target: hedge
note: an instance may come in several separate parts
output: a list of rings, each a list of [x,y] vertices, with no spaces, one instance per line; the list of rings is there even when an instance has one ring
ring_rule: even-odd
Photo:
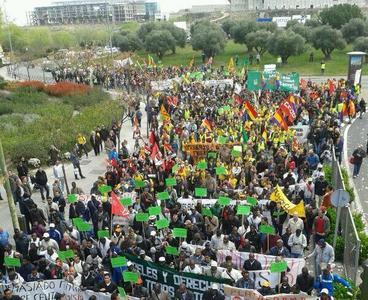
[[[98,125],[103,125],[110,126],[112,122],[120,119],[121,115],[122,109],[116,101],[112,101],[108,95],[100,90],[96,89],[92,89],[87,93],[83,95],[77,95],[50,99],[47,94],[28,88],[24,89],[17,89],[8,96],[0,98],[0,103],[11,104],[12,111],[16,114],[9,114],[0,116],[0,134],[6,158],[11,158],[12,162],[17,163],[22,155],[26,158],[36,157],[44,164],[48,159],[48,151],[52,143],[63,152],[70,151],[76,140],[76,135],[80,132],[86,135],[87,141],[92,130]]]

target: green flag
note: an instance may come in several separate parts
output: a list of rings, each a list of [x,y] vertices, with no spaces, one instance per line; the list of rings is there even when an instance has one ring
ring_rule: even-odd
[[[123,275],[124,282],[129,282],[136,283],[138,282],[138,278],[139,278],[138,274],[139,273],[126,271],[122,273]]]
[[[217,201],[221,206],[226,206],[230,204],[231,198],[222,196],[220,196]]]
[[[149,215],[152,216],[160,215],[161,213],[161,207],[159,206],[155,206],[153,207],[149,207]]]
[[[120,203],[124,206],[131,206],[133,203],[132,199],[128,197],[126,198],[124,198],[120,199]]]
[[[101,194],[105,194],[111,191],[112,191],[112,190],[111,186],[106,185],[102,185],[98,187],[98,191],[99,190]]]
[[[208,208],[203,207],[201,212],[202,216],[206,216],[211,217],[213,216],[212,211]]]
[[[218,139],[218,143],[224,145],[222,144],[226,144],[228,140],[228,137],[224,136],[219,136]]]
[[[166,178],[165,181],[166,182],[166,186],[174,186],[178,183],[176,183],[176,179],[174,178]]]
[[[201,161],[203,162],[199,162],[197,165],[197,168],[200,170],[206,170],[207,168],[207,162]]]
[[[170,246],[166,246],[165,249],[166,253],[170,255],[178,256],[179,254],[179,252],[177,248],[175,247]]]
[[[75,194],[68,194],[67,197],[67,199],[69,203],[73,203],[77,202],[77,195]]]
[[[109,238],[110,236],[109,231],[107,230],[99,230],[97,233],[98,238]]]
[[[160,200],[166,200],[170,199],[169,193],[166,191],[164,192],[157,193],[156,197]]]
[[[173,228],[172,233],[174,237],[182,238],[186,238],[187,236],[187,229],[183,228]]]
[[[257,91],[261,89],[262,87],[262,77],[260,72],[256,71],[249,71],[248,73],[247,86],[248,90],[255,91]]]
[[[127,264],[126,258],[122,256],[118,256],[120,257],[112,257],[111,260],[111,264],[113,268],[126,266]]]
[[[161,229],[169,227],[169,221],[165,218],[161,219],[160,219],[155,222],[155,227],[156,225],[157,229]]]
[[[136,221],[139,222],[144,222],[149,220],[149,214],[147,213],[137,213],[135,217]]]
[[[250,206],[244,205],[238,205],[237,208],[237,215],[249,215],[250,213]]]
[[[242,133],[242,139],[244,144],[248,142],[249,138],[247,133],[243,128]]]
[[[259,232],[265,234],[269,234],[274,235],[275,233],[275,228],[273,226],[267,225],[262,224],[262,225],[259,226]]]
[[[195,188],[195,196],[198,197],[207,197],[207,189],[205,188]]]
[[[136,180],[134,181],[135,185],[136,190],[137,189],[144,188],[145,186],[145,182],[141,180]]]
[[[226,175],[226,168],[222,166],[218,167],[216,167],[216,175]]]
[[[280,261],[282,262],[277,262],[271,263],[270,269],[271,273],[279,273],[287,271],[288,266],[286,261]]]

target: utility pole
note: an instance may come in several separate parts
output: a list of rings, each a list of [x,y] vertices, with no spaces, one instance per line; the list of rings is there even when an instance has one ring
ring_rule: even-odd
[[[13,50],[11,34],[10,29],[10,23],[7,16],[5,4],[6,4],[6,0],[4,0],[3,7],[4,14],[6,25],[7,23],[7,31],[9,43],[10,51],[9,64],[10,62],[10,72],[12,77],[13,77],[15,70],[13,67],[12,62]]]
[[[11,219],[12,219],[13,229],[19,229],[19,222],[18,220],[16,208],[12,193],[8,176],[8,171],[7,171],[5,159],[2,144],[0,139],[0,179],[4,180],[3,181],[3,184],[6,192]]]

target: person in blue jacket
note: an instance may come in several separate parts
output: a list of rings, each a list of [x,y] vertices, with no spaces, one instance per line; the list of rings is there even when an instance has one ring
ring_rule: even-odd
[[[351,285],[344,279],[338,275],[331,272],[331,268],[330,265],[326,265],[328,266],[323,270],[322,274],[317,277],[315,282],[314,287],[318,292],[319,295],[323,289],[328,289],[330,297],[331,296],[333,296],[333,290],[334,292],[333,283],[337,282],[349,289],[351,289]]]

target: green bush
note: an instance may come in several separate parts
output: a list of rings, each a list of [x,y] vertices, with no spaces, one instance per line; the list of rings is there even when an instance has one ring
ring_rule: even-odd
[[[73,106],[74,109],[78,111],[84,107],[85,107],[97,104],[106,99],[107,97],[106,93],[99,89],[95,88],[96,89],[93,89],[85,95],[86,94],[78,94],[71,96],[66,96],[62,98],[62,103]]]
[[[7,103],[0,103],[0,115],[4,115],[13,113],[13,108]]]
[[[348,280],[352,288],[352,290],[350,291],[344,286],[342,284],[335,282],[333,283],[334,289],[334,299],[339,300],[353,300],[358,299],[359,295],[360,295],[360,291],[359,289],[352,281]],[[350,292],[351,295],[347,294]]]
[[[338,261],[342,262],[344,257],[344,240],[342,236],[338,235],[336,239],[336,247],[334,248],[335,252],[335,260]],[[333,241],[334,233],[330,233],[326,239],[327,243],[328,243],[331,245],[333,245]]]
[[[325,175],[325,179],[328,183],[329,185],[333,185],[332,178],[332,167],[329,165],[325,165],[324,164],[323,169]]]

